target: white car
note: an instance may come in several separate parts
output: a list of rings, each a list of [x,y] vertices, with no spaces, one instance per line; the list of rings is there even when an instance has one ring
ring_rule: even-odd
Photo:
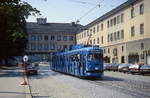
[[[141,65],[136,64],[132,64],[134,65],[129,66],[129,69],[131,74],[138,73],[139,73]]]

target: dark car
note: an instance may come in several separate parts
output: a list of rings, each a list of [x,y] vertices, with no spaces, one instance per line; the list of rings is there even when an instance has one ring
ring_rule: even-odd
[[[37,75],[38,74],[38,70],[37,66],[29,65],[27,67],[26,74],[29,75]]]
[[[142,67],[141,65],[140,72],[142,75],[146,74],[150,74],[150,65],[143,65]]]
[[[129,66],[132,64],[120,64],[118,68],[119,73],[120,72],[124,72],[125,73],[129,71]]]

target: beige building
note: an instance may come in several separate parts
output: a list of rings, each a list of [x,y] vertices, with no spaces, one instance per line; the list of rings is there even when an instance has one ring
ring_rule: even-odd
[[[77,44],[87,44],[98,45],[104,49],[104,55],[107,63],[146,63],[150,64],[150,0],[129,0],[117,7],[85,26],[83,30],[80,32],[76,34]]]
[[[81,26],[74,23],[48,23],[46,22],[46,18],[39,18],[38,17],[37,22],[33,23],[34,22],[29,22],[27,23],[28,41],[26,52],[26,53],[32,57],[31,59],[38,60],[36,61],[43,60],[47,59],[50,55],[51,53],[61,51],[65,49],[63,48],[67,48],[69,50],[72,46],[76,44],[76,36],[75,38],[76,33],[79,29]]]

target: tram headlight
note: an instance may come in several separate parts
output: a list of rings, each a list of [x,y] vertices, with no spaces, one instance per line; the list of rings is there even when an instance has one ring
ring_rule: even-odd
[[[91,73],[87,73],[87,75],[91,75]]]
[[[95,66],[95,70],[98,70],[100,68],[96,67]]]
[[[89,70],[87,67],[86,70]]]

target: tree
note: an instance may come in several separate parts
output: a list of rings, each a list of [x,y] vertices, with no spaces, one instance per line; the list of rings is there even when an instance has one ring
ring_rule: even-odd
[[[3,60],[7,62],[8,59],[13,57],[14,56],[22,55],[26,46],[27,40],[26,23],[26,17],[27,19],[29,15],[34,15],[39,14],[39,11],[35,8],[34,8],[29,4],[27,2],[23,2],[20,0],[1,0],[0,3],[0,64]]]

